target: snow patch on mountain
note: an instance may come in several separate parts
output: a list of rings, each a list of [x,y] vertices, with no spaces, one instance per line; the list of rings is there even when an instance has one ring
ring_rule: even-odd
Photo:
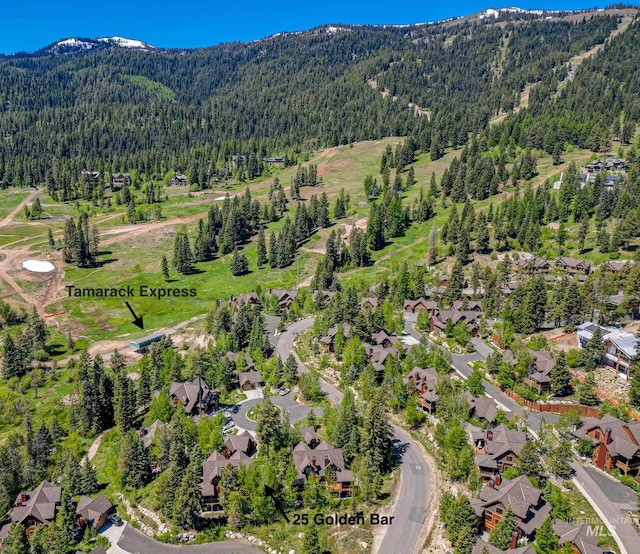
[[[97,41],[104,42],[117,45],[124,48],[141,49],[154,49],[155,47],[151,45],[138,40],[114,36],[115,37],[105,37],[96,39]]]

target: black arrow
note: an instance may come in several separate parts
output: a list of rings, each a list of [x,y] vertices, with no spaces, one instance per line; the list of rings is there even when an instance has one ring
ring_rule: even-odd
[[[287,523],[291,523],[278,499],[275,495],[275,490],[267,485],[264,485],[264,492],[265,496],[271,497],[273,500],[275,505],[278,510],[283,516]]]
[[[143,317],[141,316],[137,316],[128,301],[124,302],[134,318],[134,320],[132,323],[141,329],[144,329],[143,322]]]

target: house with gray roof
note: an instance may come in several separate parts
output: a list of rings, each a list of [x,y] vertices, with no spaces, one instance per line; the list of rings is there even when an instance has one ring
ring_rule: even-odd
[[[479,529],[484,532],[490,532],[502,518],[505,511],[510,507],[516,518],[516,524],[514,529],[516,541],[525,538],[532,541],[536,532],[551,512],[552,506],[543,499],[542,492],[531,484],[527,477],[523,475],[512,480],[503,479],[499,476],[485,484],[478,499],[471,499],[471,504],[475,511],[478,518]]]
[[[77,506],[77,511],[81,518],[81,527],[88,526],[92,527],[96,531],[102,527],[106,523],[107,517],[113,507],[109,500],[102,494],[94,498],[83,496],[79,499]]]
[[[471,425],[467,425],[470,442],[474,449],[474,463],[483,479],[490,479],[497,474],[500,474],[516,464],[519,454],[527,440],[527,434],[523,432],[510,430],[503,423],[494,428],[483,430]]]
[[[174,405],[181,404],[188,415],[196,415],[200,413],[205,413],[212,409],[217,409],[218,405],[218,394],[210,388],[202,378],[198,377],[192,381],[181,383],[177,382],[173,382],[170,387],[169,396]]]
[[[640,353],[640,339],[631,333],[619,329],[604,327],[591,322],[587,321],[577,327],[578,348],[584,348],[591,339],[596,328],[600,327],[605,353],[599,360],[600,363],[616,371],[619,376],[625,379],[629,379],[630,375],[630,371],[633,361]]]
[[[46,480],[41,482],[37,488],[30,492],[22,491],[15,500],[11,518],[11,523],[23,524],[26,528],[28,538],[38,525],[51,523],[54,519],[61,502],[61,487],[52,484]]]
[[[346,466],[341,448],[334,447],[325,441],[318,442],[314,448],[302,440],[293,450],[292,455],[295,468],[297,472],[297,485],[303,486],[309,476],[313,474],[326,484],[328,489],[342,498],[351,496],[353,486],[355,479],[354,474]]]
[[[576,525],[556,518],[553,528],[555,533],[558,537],[559,546],[569,543],[572,547],[573,552],[577,554],[604,554],[603,549],[599,547],[599,542],[597,534],[594,531],[587,523],[580,523]]]

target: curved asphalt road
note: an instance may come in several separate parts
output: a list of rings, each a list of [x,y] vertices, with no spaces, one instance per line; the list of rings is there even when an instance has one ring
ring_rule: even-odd
[[[400,460],[401,482],[398,500],[395,507],[393,523],[387,527],[384,538],[378,551],[379,554],[411,554],[421,550],[422,545],[417,543],[420,532],[424,523],[431,496],[431,486],[429,466],[420,449],[407,433],[392,424],[394,447]],[[313,325],[315,319],[311,317],[291,324],[280,336],[275,349],[283,362],[293,352],[293,342],[297,334]],[[321,388],[331,402],[337,404],[341,402],[343,395],[341,391],[326,381],[320,379]],[[297,357],[299,374],[309,370]]]

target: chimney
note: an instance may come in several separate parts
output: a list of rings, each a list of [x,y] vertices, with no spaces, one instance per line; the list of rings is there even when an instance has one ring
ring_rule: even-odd
[[[512,532],[511,539],[510,549],[515,550],[517,547],[518,534],[516,530],[515,530]]]
[[[316,463],[316,458],[314,455],[311,460],[311,464],[314,469],[315,469],[317,464]]]
[[[327,467],[329,465],[330,461],[327,455],[326,457],[325,455],[324,460],[324,466]]]
[[[494,481],[496,486],[499,487],[501,483],[501,475],[498,473],[493,476]]]
[[[604,441],[606,445],[610,444],[612,440],[612,436],[611,435],[612,431],[610,427],[606,428],[605,433]]]
[[[269,295],[273,294],[272,293],[272,288],[269,288]]]
[[[492,441],[493,439],[493,431],[490,429],[489,428],[486,432],[486,437],[488,441]]]
[[[488,482],[487,481],[487,486],[490,488],[494,489],[495,487],[495,483],[493,478],[490,478]]]

